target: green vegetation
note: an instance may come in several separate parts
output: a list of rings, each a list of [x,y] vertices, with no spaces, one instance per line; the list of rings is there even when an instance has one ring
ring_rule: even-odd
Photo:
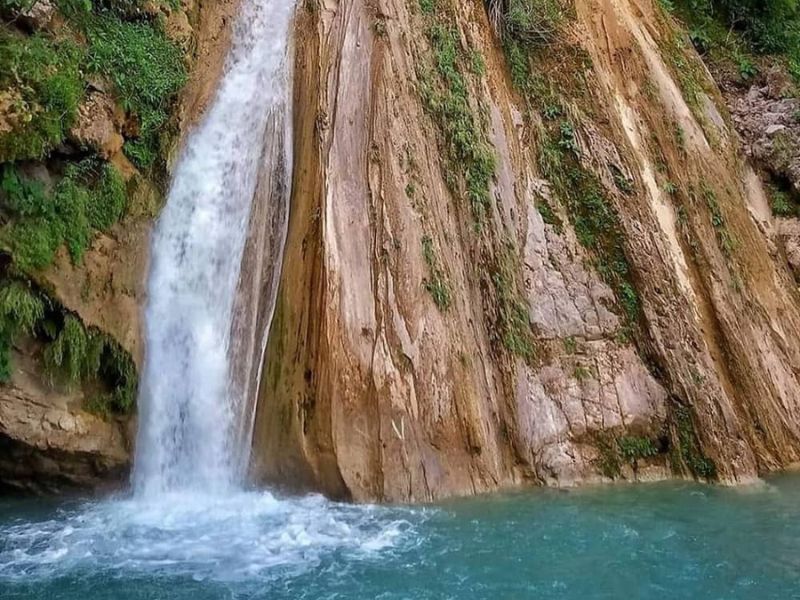
[[[800,4],[795,0],[673,0],[667,3],[662,2],[666,9],[677,14],[689,27],[691,40],[700,53],[708,56],[713,60],[726,62],[734,66],[742,80],[747,81],[757,73],[754,57],[758,55],[776,55],[784,59],[790,72],[800,81]]]
[[[599,434],[595,441],[595,445],[599,452],[597,463],[602,473],[608,478],[615,479],[620,476],[623,464],[628,463],[635,472],[638,468],[639,461],[654,457],[663,452],[655,441],[649,437],[630,435],[624,435],[616,438],[609,434]]]
[[[685,464],[694,476],[710,480],[716,479],[717,474],[715,462],[703,454],[699,447],[690,412],[688,408],[682,405],[677,405],[673,412],[673,419],[678,437],[678,444],[673,451],[673,469],[682,470],[680,465]]]
[[[573,372],[573,376],[577,381],[582,382],[588,380],[592,377],[592,370],[584,365],[579,365],[574,368]]]
[[[444,312],[448,310],[451,304],[450,290],[443,272],[438,265],[434,252],[433,243],[432,239],[428,236],[422,237],[422,250],[424,259],[430,270],[430,278],[424,282],[425,289],[431,294],[434,302],[439,309]]]
[[[36,326],[44,317],[45,306],[43,301],[38,295],[34,294],[23,284],[19,282],[10,282],[0,287],[0,382],[5,382],[9,380],[11,373],[11,368],[9,356],[11,346],[20,334],[32,335]]]
[[[639,460],[655,456],[659,453],[658,447],[650,438],[638,436],[623,436],[617,439],[617,444],[621,457],[629,463],[634,464]]]
[[[536,198],[535,205],[543,220],[547,224],[552,225],[557,233],[561,233],[563,229],[563,224],[560,217],[556,213],[550,203],[544,198]]]
[[[47,191],[42,183],[24,176],[16,167],[7,164],[0,169],[0,197],[12,218],[0,232],[0,244],[13,255],[15,264],[24,271],[41,269],[51,264],[58,248],[66,244],[73,262],[79,263],[90,243],[94,231],[107,229],[122,217],[126,204],[125,187],[120,175],[111,164],[92,159],[86,159],[80,163],[69,165],[63,177],[52,191]]]
[[[538,30],[556,32],[575,16],[560,0],[518,0],[510,4],[503,42],[512,81],[531,108],[538,110],[542,117],[539,139],[539,165],[541,173],[552,185],[553,199],[561,202],[581,244],[590,251],[599,274],[613,288],[629,326],[639,320],[640,303],[632,281],[632,275],[626,255],[621,224],[600,180],[580,163],[581,152],[575,125],[568,117],[569,100],[582,98],[586,92],[583,72],[591,61],[580,48],[565,45],[554,38],[547,45],[547,52],[542,52],[544,36],[525,33],[525,19],[530,18]],[[626,195],[634,192],[634,185],[617,166],[610,166],[609,173],[619,191]],[[560,228],[561,223],[552,207],[545,200],[537,200],[536,205],[544,221]],[[547,64],[547,60],[561,62],[559,70]]]
[[[137,384],[136,369],[130,356],[111,338],[95,329],[86,329],[78,318],[66,312],[39,291],[33,289],[28,282],[20,279],[7,279],[0,286],[0,381],[7,382],[11,374],[10,352],[13,344],[24,335],[36,340],[46,370],[53,380],[65,385],[88,383],[94,389],[99,385],[107,392],[101,392],[90,403],[95,409],[106,414],[121,414],[129,412],[134,407]]]
[[[632,275],[625,251],[623,231],[616,212],[606,197],[604,188],[598,178],[582,166],[577,155],[578,151],[573,126],[563,121],[557,128],[559,137],[553,140],[554,126],[544,130],[539,162],[542,173],[551,183],[556,196],[561,200],[566,208],[578,240],[594,256],[594,264],[599,274],[613,289],[629,325],[636,324],[640,313],[640,303],[632,279]]]
[[[158,175],[165,142],[165,131],[171,106],[186,77],[182,51],[166,38],[161,17],[153,9],[161,5],[177,8],[178,0],[54,0],[65,21],[55,30],[25,34],[22,28],[4,23],[0,31],[0,204],[0,249],[13,259],[0,283],[0,381],[9,380],[11,347],[24,336],[32,341],[24,349],[40,358],[54,383],[66,385],[80,384],[94,394],[89,407],[103,414],[130,412],[134,405],[138,375],[130,356],[115,341],[98,330],[85,327],[81,321],[26,279],[26,274],[51,266],[58,249],[65,246],[74,264],[80,263],[96,232],[109,229],[124,216],[128,203],[128,188],[114,165],[82,150],[76,160],[63,148],[89,85],[100,87],[127,113],[125,153],[138,167]],[[0,9],[3,18],[12,19],[15,11],[30,4],[29,0],[7,0]],[[43,161],[44,168],[19,162],[26,160]]]
[[[159,27],[147,21],[125,21],[113,12],[95,6],[93,11],[83,2],[66,0],[61,3],[64,11],[84,34],[89,42],[85,68],[90,73],[106,77],[113,83],[118,100],[123,108],[138,117],[138,136],[125,144],[125,152],[137,166],[145,168],[152,165],[160,151],[160,133],[168,118],[168,112],[173,100],[186,81],[186,73],[180,49],[167,39]],[[130,1],[114,3],[118,9],[138,4]]]
[[[166,122],[170,105],[187,78],[180,49],[167,39],[157,21],[127,20],[142,14],[138,10],[143,3],[133,0],[100,1],[76,0],[60,0],[59,7],[67,19],[67,25],[57,37],[42,33],[25,36],[5,27],[0,30],[0,88],[3,100],[11,106],[7,119],[10,130],[0,135],[0,162],[43,158],[64,139],[75,118],[89,76],[99,76],[112,82],[119,104],[138,118],[138,134],[126,143],[125,152],[138,167],[150,167],[159,153],[159,136]]]
[[[436,4],[423,1],[421,5],[422,12],[428,16],[427,36],[433,51],[433,65],[421,67],[419,71],[420,91],[425,107],[437,123],[443,135],[445,143],[445,154],[451,174],[448,178],[448,183],[454,194],[467,196],[474,217],[479,224],[490,201],[489,187],[495,171],[495,156],[487,140],[479,119],[470,103],[465,72],[476,71],[474,54],[462,48],[457,32],[444,15],[434,15]]]
[[[519,296],[515,274],[516,270],[516,263],[515,250],[511,243],[505,243],[499,251],[499,257],[491,276],[496,295],[497,323],[501,342],[507,350],[528,361],[534,359],[535,353],[529,318],[527,305]]]
[[[43,34],[27,36],[18,35],[3,26],[0,30],[0,105],[7,103],[8,107],[2,117],[11,130],[0,134],[0,162],[27,159],[43,158],[51,149],[62,141],[74,120],[84,89],[80,67],[85,57],[85,51],[72,41],[51,39]]]
[[[798,204],[792,200],[790,195],[788,192],[772,187],[769,190],[770,202],[771,208],[774,215],[784,217],[798,216]]]
[[[567,16],[567,10],[565,4],[560,0],[507,0],[505,13],[502,17],[502,27],[504,36],[515,43],[525,46],[546,46],[553,42]]]
[[[720,248],[725,256],[730,258],[736,246],[736,242],[734,237],[730,233],[718,202],[714,191],[704,183],[701,186],[702,195],[709,210],[712,224],[716,233],[716,237]]]
[[[665,39],[662,45],[666,58],[672,67],[673,73],[677,80],[685,100],[698,119],[703,123],[704,117],[700,101],[701,96],[704,92],[703,84],[706,80],[702,66],[696,59],[692,60],[687,52],[688,48],[683,33],[675,32],[672,36]],[[676,131],[676,138],[682,139],[684,133]],[[684,142],[680,141],[679,145],[684,148]]]

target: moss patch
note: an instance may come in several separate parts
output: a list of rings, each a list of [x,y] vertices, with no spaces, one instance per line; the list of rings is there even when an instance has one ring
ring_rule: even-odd
[[[127,197],[121,177],[112,165],[96,160],[88,159],[67,167],[63,177],[52,191],[47,191],[42,183],[25,176],[13,165],[0,166],[0,196],[10,219],[0,232],[0,243],[4,249],[11,253],[17,266],[24,271],[41,269],[51,264],[58,248],[66,244],[73,262],[79,263],[90,243],[95,231],[107,229],[121,218],[125,210]]]
[[[432,239],[428,236],[422,237],[422,251],[424,259],[429,268],[430,276],[424,283],[425,288],[430,294],[438,309],[444,312],[448,310],[451,304],[451,297],[450,288],[444,273],[439,266],[435,254]]]
[[[444,155],[447,161],[447,182],[453,193],[468,200],[475,219],[479,224],[490,202],[489,186],[495,171],[495,156],[483,130],[479,118],[470,102],[466,74],[475,70],[476,58],[474,51],[462,47],[461,40],[447,13],[432,3],[422,3],[421,8],[426,17],[426,32],[433,54],[432,60],[421,66],[418,70],[420,92],[424,106],[437,124],[442,134],[444,143]]]

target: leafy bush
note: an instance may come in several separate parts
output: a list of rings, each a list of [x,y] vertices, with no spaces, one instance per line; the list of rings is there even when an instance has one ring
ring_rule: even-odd
[[[43,319],[45,311],[45,305],[42,299],[25,285],[16,281],[7,281],[0,289],[0,382],[5,382],[9,380],[11,373],[10,351],[11,346],[18,335],[24,333],[32,335],[38,323]]]
[[[152,164],[158,152],[159,134],[168,117],[168,109],[175,96],[185,83],[186,73],[180,49],[148,22],[124,22],[110,15],[96,15],[84,18],[84,27],[90,44],[87,67],[91,71],[104,75],[113,81],[123,108],[139,116],[139,135],[137,140],[128,142],[125,151],[138,166],[146,167]]]
[[[70,40],[53,40],[42,34],[27,36],[16,35],[7,28],[1,28],[0,33],[0,90],[7,90],[8,97],[14,104],[9,117],[13,130],[0,135],[0,162],[27,159],[41,158],[62,141],[73,121],[84,90],[80,68],[85,52]]]
[[[90,244],[94,231],[107,229],[122,217],[126,204],[125,188],[121,177],[113,165],[92,159],[70,166],[52,192],[48,193],[42,184],[24,176],[12,165],[5,165],[0,172],[0,190],[14,219],[3,229],[2,241],[14,258],[15,263],[24,271],[42,269],[51,264],[59,247],[66,244],[73,262],[79,263]]]
[[[701,52],[708,52],[719,46],[726,47],[737,65],[743,79],[750,79],[755,73],[755,67],[747,57],[742,55],[742,50],[736,42],[731,40],[730,31],[739,33],[750,51],[765,54],[778,54],[787,56],[790,69],[796,78],[800,80],[800,5],[797,0],[675,0],[672,5],[690,25],[692,30],[692,40]]]
[[[641,459],[652,457],[658,454],[658,449],[652,440],[646,437],[632,436],[623,436],[616,441],[621,455],[627,461],[632,463]]]

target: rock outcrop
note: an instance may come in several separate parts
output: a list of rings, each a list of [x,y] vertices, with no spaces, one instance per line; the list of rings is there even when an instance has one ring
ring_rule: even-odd
[[[42,384],[40,375],[33,364],[22,355],[16,357],[19,366],[12,381],[0,388],[0,488],[26,492],[64,493],[68,491],[105,488],[122,482],[129,468],[129,448],[125,438],[124,424],[111,420],[105,420],[82,409],[83,391],[78,389],[58,392]]]
[[[441,2],[339,0],[298,8],[295,87],[295,161],[292,205],[282,279],[263,372],[254,439],[253,471],[258,480],[312,488],[356,500],[421,501],[527,483],[562,485],[619,478],[692,476],[730,483],[752,481],[760,473],[788,465],[800,459],[800,313],[794,281],[752,212],[752,205],[765,194],[751,173],[721,96],[702,63],[655,1],[645,0],[576,0],[574,19],[539,52],[541,69],[524,84],[558,100],[533,112],[518,84],[519,63],[507,55],[480,2],[456,6]],[[478,226],[469,205],[476,173],[447,158],[470,123],[478,123],[493,155],[488,207]],[[610,249],[629,266],[601,260],[607,249],[588,236],[587,220],[612,209],[619,221],[601,234],[623,248]],[[466,96],[466,104],[437,94],[436,73]],[[573,166],[555,173],[550,159],[556,154]]]

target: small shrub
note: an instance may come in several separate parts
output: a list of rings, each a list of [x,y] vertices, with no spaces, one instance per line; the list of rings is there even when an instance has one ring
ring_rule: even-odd
[[[796,214],[796,210],[790,201],[789,194],[783,191],[775,189],[770,190],[771,207],[774,215],[782,217],[788,217]]]
[[[79,70],[84,56],[84,51],[70,40],[53,40],[40,33],[29,36],[18,36],[5,27],[0,29],[0,90],[10,90],[20,92],[9,121],[13,124],[13,130],[0,134],[0,162],[41,158],[52,148],[60,143],[74,120],[78,105],[84,93],[84,84]]]
[[[123,179],[112,165],[91,158],[69,167],[52,192],[48,193],[40,182],[24,177],[12,164],[4,166],[0,175],[0,189],[14,218],[4,229],[2,237],[16,264],[24,271],[39,270],[51,264],[59,247],[66,244],[73,262],[80,263],[95,231],[108,229],[124,215],[127,199]]]
[[[429,268],[430,276],[424,283],[424,287],[431,295],[434,302],[439,310],[444,312],[448,310],[451,304],[451,300],[450,291],[443,272],[439,267],[434,253],[433,242],[429,236],[422,237],[422,247],[423,257]]]
[[[616,441],[621,455],[627,462],[634,463],[641,459],[652,457],[658,455],[658,448],[651,439],[645,437],[633,436],[623,436]]]

